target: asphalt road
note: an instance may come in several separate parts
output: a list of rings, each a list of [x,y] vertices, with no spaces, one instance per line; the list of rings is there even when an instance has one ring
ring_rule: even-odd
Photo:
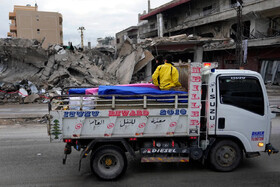
[[[62,165],[62,161],[64,145],[63,143],[49,143],[45,125],[36,125],[0,125],[0,186],[82,186],[177,186],[257,186],[280,186],[280,154],[273,155],[269,156],[264,153],[259,157],[251,159],[244,159],[240,167],[233,172],[224,173],[211,170],[198,163],[178,163],[173,164],[161,163],[157,164],[153,163],[140,164],[140,158],[135,159],[129,158],[129,166],[124,176],[118,180],[108,182],[97,179],[91,172],[88,159],[83,160],[81,172],[78,171],[79,152],[75,151],[69,156],[66,165]],[[273,120],[273,128],[271,141],[275,147],[280,148],[280,117]]]

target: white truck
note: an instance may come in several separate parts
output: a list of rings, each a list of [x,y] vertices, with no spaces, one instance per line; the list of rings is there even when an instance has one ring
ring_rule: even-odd
[[[279,152],[270,144],[271,120],[275,115],[271,113],[265,86],[259,73],[246,70],[216,70],[217,63],[190,63],[189,72],[188,98],[186,104],[186,95],[156,95],[134,95],[132,100],[126,95],[93,95],[75,95],[81,99],[77,110],[69,109],[69,99],[71,95],[61,96],[52,98],[49,104],[49,122],[48,129],[51,142],[65,141],[66,145],[64,150],[65,156],[63,163],[65,164],[67,155],[71,153],[71,147],[81,152],[80,163],[91,151],[90,162],[92,171],[102,179],[109,180],[117,178],[125,172],[127,165],[126,153],[134,156],[141,154],[141,162],[188,162],[193,160],[206,161],[217,171],[232,171],[238,166],[244,155],[248,158],[259,156],[261,152],[275,153]],[[94,97],[90,105],[85,108],[85,102],[88,97]]]

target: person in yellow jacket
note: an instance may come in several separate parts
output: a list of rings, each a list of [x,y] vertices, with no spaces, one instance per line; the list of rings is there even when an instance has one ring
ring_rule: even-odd
[[[152,76],[153,84],[156,86],[160,86],[158,87],[162,90],[174,90],[175,87],[180,87],[181,85],[179,81],[179,75],[178,70],[171,64],[173,64],[172,61],[173,59],[171,55],[167,55],[164,59],[164,64],[157,67],[157,68],[153,74]]]

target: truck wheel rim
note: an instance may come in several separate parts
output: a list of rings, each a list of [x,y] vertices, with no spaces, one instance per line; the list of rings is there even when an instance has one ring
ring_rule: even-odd
[[[118,171],[118,169],[119,171],[121,167],[120,160],[119,162],[118,157],[112,154],[105,154],[101,156],[98,161],[98,165],[99,171],[105,174],[105,173],[109,175],[111,175]]]
[[[216,153],[216,159],[218,164],[225,167],[231,166],[235,161],[236,159],[236,153],[235,149],[230,146],[223,146],[219,148]]]
[[[100,163],[103,167],[107,169],[111,169],[115,166],[117,165],[117,160],[114,156],[110,155],[106,155],[104,156],[100,159]]]

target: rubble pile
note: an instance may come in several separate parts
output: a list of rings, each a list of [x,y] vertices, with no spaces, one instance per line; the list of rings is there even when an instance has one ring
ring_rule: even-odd
[[[96,50],[90,50],[85,53],[72,49],[68,49],[58,45],[50,46],[48,50],[43,49],[39,41],[24,39],[0,39],[0,99],[2,103],[9,102],[22,102],[27,103],[45,99],[51,96],[59,94],[57,91],[64,87],[71,86],[92,86],[92,87],[100,85],[117,84],[119,83],[115,77],[103,71],[106,65],[111,64],[112,58]]]
[[[144,49],[142,46],[138,45],[133,45],[131,41],[128,38],[123,44],[121,48],[118,53],[118,58],[108,66],[105,70],[105,72],[117,77],[121,84],[127,84],[131,83],[132,77],[134,75],[144,68],[150,61],[154,59],[154,57],[149,51]]]
[[[39,72],[38,75],[40,78],[40,80],[47,81],[49,88],[57,87],[76,86],[94,86],[101,85],[116,84],[117,82],[115,78],[103,72],[101,68],[96,65],[96,63],[101,61],[110,60],[110,57],[106,58],[101,54],[98,55],[97,53],[91,57],[89,57],[85,54],[81,52],[74,51],[68,50],[64,50],[61,46],[55,45],[48,49],[53,53],[49,54],[49,58],[46,64],[46,67]]]
[[[36,75],[45,65],[45,63],[48,59],[48,55],[46,50],[42,49],[39,42],[35,40],[21,39],[0,39],[0,82],[11,82],[11,83],[25,79],[33,81],[32,79],[37,80]]]
[[[113,56],[114,52],[110,53],[106,51],[103,52],[105,53],[100,52],[100,50],[98,49],[90,49],[85,51],[85,55],[90,59],[88,60],[92,62],[101,69],[103,70],[110,65],[113,60]]]
[[[204,45],[203,46],[204,50],[206,50],[219,49],[233,47],[231,48],[235,47],[235,43],[233,39],[229,39],[227,40],[221,41],[217,41],[209,43],[207,43]]]
[[[10,83],[1,83],[0,86],[0,104],[3,104],[8,102],[11,103],[17,103],[19,100],[19,96],[17,92],[19,88],[14,85]],[[3,91],[4,90],[6,91]]]

